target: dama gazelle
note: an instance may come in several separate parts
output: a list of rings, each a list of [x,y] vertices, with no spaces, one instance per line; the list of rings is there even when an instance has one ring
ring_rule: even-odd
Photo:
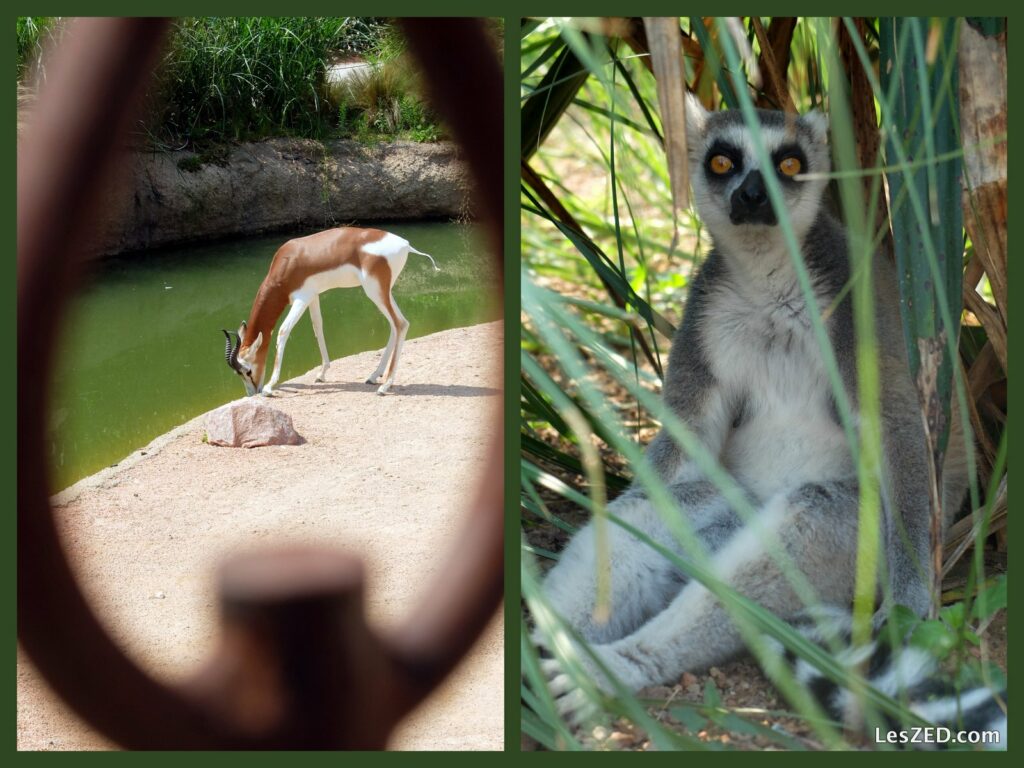
[[[439,272],[431,256],[415,249],[402,237],[376,229],[342,227],[290,240],[278,249],[255,298],[248,321],[242,323],[232,344],[232,334],[225,330],[227,363],[242,379],[248,395],[271,395],[279,379],[285,347],[292,329],[308,307],[322,358],[322,368],[316,380],[324,382],[330,363],[323,333],[319,294],[329,289],[361,286],[366,294],[386,317],[390,325],[390,336],[379,365],[366,381],[370,384],[380,383],[378,394],[386,394],[392,384],[409,324],[393,298],[392,289],[411,252],[426,256]],[[290,302],[291,307],[278,332],[276,357],[270,382],[262,386],[270,335],[280,315]]]

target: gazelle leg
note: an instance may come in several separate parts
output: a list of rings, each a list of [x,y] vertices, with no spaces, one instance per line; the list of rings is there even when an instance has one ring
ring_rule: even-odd
[[[403,315],[389,290],[386,301],[393,314],[393,327],[397,326],[397,339],[385,381],[378,389],[378,394],[386,394],[394,380],[400,356],[410,323]]]
[[[330,359],[323,334],[322,317],[320,310],[319,296],[314,296],[309,303],[309,311],[314,332],[321,353],[322,361],[322,368],[320,373],[315,380],[318,382],[324,382],[330,366]]]
[[[262,390],[262,394],[266,396],[272,396],[274,387],[279,379],[285,347],[290,333],[308,306],[308,301],[297,298],[293,300],[290,310],[278,332],[276,344],[277,349],[273,373],[270,380]]]
[[[366,380],[366,384],[378,384],[386,368],[395,344],[396,334],[395,324],[385,311],[385,317],[389,320],[390,330],[389,339],[382,354],[380,362],[376,369]],[[383,307],[380,307],[383,313]]]
[[[390,330],[390,335],[379,364],[374,372],[367,378],[366,383],[371,384],[377,384],[384,373],[392,356],[397,337],[397,328],[395,319],[385,300],[385,296],[390,294],[385,294],[385,288],[377,281],[370,278],[363,285],[364,290],[367,295],[374,303],[389,322]]]

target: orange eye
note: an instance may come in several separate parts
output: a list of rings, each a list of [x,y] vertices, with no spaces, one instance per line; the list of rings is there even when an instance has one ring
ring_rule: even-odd
[[[716,155],[711,158],[709,165],[713,173],[720,175],[728,173],[734,166],[733,162],[725,155]]]
[[[800,173],[802,169],[801,161],[795,157],[787,157],[780,162],[778,166],[780,172],[787,177],[792,177]]]

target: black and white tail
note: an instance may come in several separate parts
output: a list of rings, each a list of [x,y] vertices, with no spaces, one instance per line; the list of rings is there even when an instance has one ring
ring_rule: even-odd
[[[960,689],[942,675],[932,654],[914,647],[894,648],[879,637],[866,646],[854,647],[851,643],[852,618],[849,611],[829,608],[790,622],[804,637],[828,649],[842,648],[836,659],[850,670],[865,669],[868,682],[881,692],[895,699],[906,702],[908,710],[923,720],[954,734],[963,732],[976,740],[988,732],[987,742],[977,742],[990,749],[1005,749],[1007,724],[1005,687],[995,690],[984,687]],[[864,720],[858,696],[826,677],[813,666],[776,644],[797,680],[805,686],[831,717],[853,728],[860,728]],[[885,715],[883,725],[898,738],[911,738],[922,733],[903,734],[909,729]],[[889,741],[894,744],[926,749],[939,748],[943,745],[934,741]]]

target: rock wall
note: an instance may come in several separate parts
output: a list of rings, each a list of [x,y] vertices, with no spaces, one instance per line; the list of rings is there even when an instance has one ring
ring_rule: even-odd
[[[469,173],[454,144],[398,142],[368,146],[356,142],[274,139],[237,146],[213,162],[187,151],[132,155],[120,184],[103,206],[107,214],[101,221],[97,250],[106,255],[216,237],[251,234],[293,227],[327,227],[354,222],[395,219],[453,218],[469,213]]]

